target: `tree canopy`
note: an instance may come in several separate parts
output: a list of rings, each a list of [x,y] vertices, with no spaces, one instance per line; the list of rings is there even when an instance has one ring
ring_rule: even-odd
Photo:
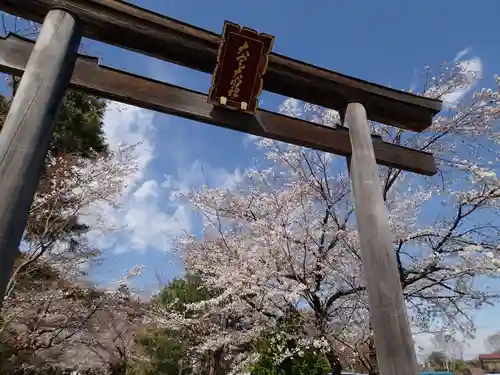
[[[275,330],[280,320],[291,311],[300,316],[305,328],[298,343],[306,349],[316,342],[328,353],[332,369],[348,349],[359,359],[372,334],[349,179],[343,159],[332,155],[266,139],[256,139],[265,156],[251,166],[241,181],[227,188],[212,188],[205,186],[184,195],[194,210],[203,213],[203,235],[187,235],[176,243],[189,269],[200,274],[207,288],[222,291],[217,296],[189,307],[194,311],[203,311],[197,319],[188,319],[171,311],[165,311],[164,324],[179,330],[205,330],[207,335],[197,350],[222,350],[243,368],[254,360],[253,356],[235,352],[229,349],[250,344],[265,332]],[[430,131],[415,134],[381,124],[371,123],[373,132],[394,144],[434,153],[438,162],[439,178],[424,178],[392,168],[380,167],[380,178],[387,207],[400,279],[412,326],[422,331],[437,330],[473,334],[474,328],[469,312],[494,302],[499,295],[474,282],[475,277],[495,278],[500,264],[498,245],[500,227],[489,219],[497,212],[500,193],[495,166],[499,151],[500,94],[492,90],[480,90],[451,105],[434,121]],[[432,77],[417,93],[437,99],[457,90],[470,90],[475,83],[458,63],[454,68],[444,68],[436,73],[429,69],[425,75]],[[333,111],[287,99],[281,109],[284,114],[314,119],[334,127],[336,115]],[[241,324],[223,326],[218,323],[221,316],[236,316]]]
[[[44,371],[48,374],[57,369],[66,369],[77,364],[65,364],[64,353],[87,342],[101,343],[89,329],[89,324],[94,324],[104,309],[114,306],[118,315],[125,307],[117,295],[107,295],[84,281],[85,265],[99,254],[98,250],[91,247],[86,238],[86,232],[90,229],[80,218],[91,204],[104,200],[115,200],[123,188],[124,177],[135,170],[128,160],[124,163],[114,159],[107,146],[103,130],[103,119],[106,102],[90,95],[69,91],[57,113],[54,131],[44,169],[30,212],[24,239],[9,282],[1,315],[0,336],[2,344],[0,373],[13,373],[19,369],[24,373]],[[7,115],[10,104],[10,99],[0,95],[0,132]],[[80,363],[82,367],[93,368],[97,365]],[[113,363],[111,354],[107,362]]]

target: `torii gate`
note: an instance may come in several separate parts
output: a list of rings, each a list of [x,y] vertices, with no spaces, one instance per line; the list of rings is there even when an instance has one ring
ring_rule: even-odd
[[[0,284],[2,298],[24,230],[51,137],[53,120],[68,86],[109,99],[240,131],[346,156],[350,167],[363,266],[366,277],[379,370],[382,375],[416,375],[418,371],[413,342],[392,245],[392,241],[376,163],[425,175],[436,174],[434,158],[431,154],[386,143],[379,137],[370,135],[368,119],[419,133],[430,126],[432,119],[441,109],[441,101],[421,97],[350,77],[275,54],[268,54],[273,38],[247,29],[230,29],[253,49],[255,40],[264,45],[248,74],[239,75],[243,82],[230,84],[219,77],[235,72],[226,70],[222,50],[230,48],[226,26],[222,43],[219,35],[207,31],[117,0],[0,0],[0,9],[20,17],[43,23],[36,43],[13,35],[0,39],[0,66],[2,71],[23,76],[0,135]],[[99,65],[97,59],[77,55],[78,47],[83,36],[209,73],[216,72],[210,96]],[[254,85],[245,88],[244,82],[249,77],[259,84],[267,66],[267,71],[263,77],[263,89],[340,111],[344,128],[335,129],[261,110],[255,111],[251,100],[256,100],[261,88]],[[242,97],[229,94],[239,88]]]

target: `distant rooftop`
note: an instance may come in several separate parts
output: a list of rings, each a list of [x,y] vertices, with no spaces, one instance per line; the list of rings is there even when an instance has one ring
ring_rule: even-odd
[[[500,360],[500,353],[494,353],[492,354],[480,354],[478,358],[480,359],[478,360]]]

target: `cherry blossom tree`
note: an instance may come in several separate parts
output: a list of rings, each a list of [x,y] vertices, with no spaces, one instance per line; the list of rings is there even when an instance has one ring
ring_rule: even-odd
[[[107,229],[98,225],[106,219],[100,216],[96,206],[114,204],[124,188],[125,178],[136,169],[129,149],[120,151],[120,156],[114,153],[89,159],[68,155],[57,157],[49,156],[45,171],[32,206],[20,253],[8,284],[2,315],[0,333],[2,340],[10,342],[17,352],[31,353],[31,358],[37,358],[45,365],[54,365],[66,348],[67,343],[84,331],[92,317],[106,307],[103,298],[95,293],[94,287],[84,282],[86,270],[100,253],[91,246],[87,238],[88,230]],[[36,361],[29,360],[30,365],[38,365]]]
[[[485,346],[489,349],[491,353],[500,353],[500,333],[497,332],[488,336],[485,341]]]
[[[266,156],[247,171],[246,178],[232,189],[213,189],[206,186],[185,196],[193,207],[202,213],[204,227],[202,235],[190,235],[180,240],[177,246],[189,269],[202,275],[206,287],[221,292],[212,299],[187,306],[196,314],[190,318],[167,311],[157,321],[172,328],[200,330],[206,337],[197,349],[201,351],[224,349],[228,357],[236,353],[233,349],[255,340],[264,332],[275,328],[278,321],[292,312],[300,317],[302,327],[300,345],[325,350],[336,373],[340,372],[342,352],[349,348],[356,354],[356,345],[372,335],[349,180],[343,159],[332,155],[258,138],[257,144]],[[500,267],[498,211],[499,185],[497,175],[500,105],[500,94],[494,89],[474,89],[478,77],[460,62],[453,66],[441,66],[437,72],[427,67],[424,73],[424,83],[417,93],[425,96],[450,100],[428,131],[417,134],[379,124],[371,123],[372,130],[387,142],[434,153],[440,171],[432,179],[380,166],[380,177],[393,235],[394,252],[412,326],[422,331],[445,329],[472,335],[475,327],[468,313],[494,301],[498,294],[487,287],[487,281],[497,276]],[[281,108],[285,114],[314,120],[328,126],[336,126],[336,112],[288,99]],[[244,351],[236,355],[234,373],[245,372],[245,363],[256,359]],[[228,326],[213,317],[239,316],[239,325]],[[294,354],[277,351],[277,357]],[[500,78],[495,75],[494,82],[498,87]]]
[[[8,371],[24,368],[42,370],[57,367],[68,341],[80,332],[87,322],[100,307],[100,302],[95,297],[93,290],[75,285],[65,280],[58,279],[57,274],[51,274],[51,270],[43,269],[46,283],[29,283],[30,292],[18,289],[10,296],[4,317],[5,321],[2,327],[2,343],[9,346],[13,353],[12,357],[2,363],[2,371]]]
[[[463,358],[464,343],[455,337],[445,332],[439,332],[434,335],[432,340],[435,349],[442,353],[444,358],[444,364],[446,369],[454,368],[454,362],[458,359]]]
[[[125,186],[124,179],[136,170],[130,148],[104,156],[98,156],[94,159],[88,159],[66,154],[59,157],[48,157],[47,164],[32,205],[22,247],[22,256],[15,268],[6,290],[6,297],[10,295],[20,274],[30,272],[30,264],[38,267],[40,261],[49,262],[53,266],[58,266],[65,278],[75,276],[75,272],[83,272],[85,263],[97,254],[96,250],[89,246],[86,236],[88,230],[106,229],[103,223],[105,219],[101,214],[105,212],[97,210],[104,205],[114,205]],[[86,222],[91,223],[92,227],[87,226]]]
[[[136,341],[137,333],[143,329],[143,317],[145,309],[142,302],[131,294],[129,290],[125,285],[121,285],[115,292],[109,292],[99,291],[101,306],[86,323],[84,328],[65,344],[65,351],[59,362],[60,367],[105,374],[127,374],[137,359],[136,352]]]

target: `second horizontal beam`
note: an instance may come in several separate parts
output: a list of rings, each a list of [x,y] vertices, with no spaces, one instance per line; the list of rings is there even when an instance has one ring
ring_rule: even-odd
[[[351,155],[349,132],[345,129],[337,129],[328,127],[263,110],[259,110],[255,116],[216,108],[207,103],[207,96],[201,93],[100,65],[97,58],[79,55],[71,81],[71,87],[104,98],[221,127],[294,144],[344,156]],[[376,159],[379,164],[425,175],[435,175],[436,167],[432,154],[395,145],[385,142],[380,137],[372,136]],[[16,75],[22,75],[34,45],[30,40],[11,34],[5,38],[0,38],[0,71]]]

